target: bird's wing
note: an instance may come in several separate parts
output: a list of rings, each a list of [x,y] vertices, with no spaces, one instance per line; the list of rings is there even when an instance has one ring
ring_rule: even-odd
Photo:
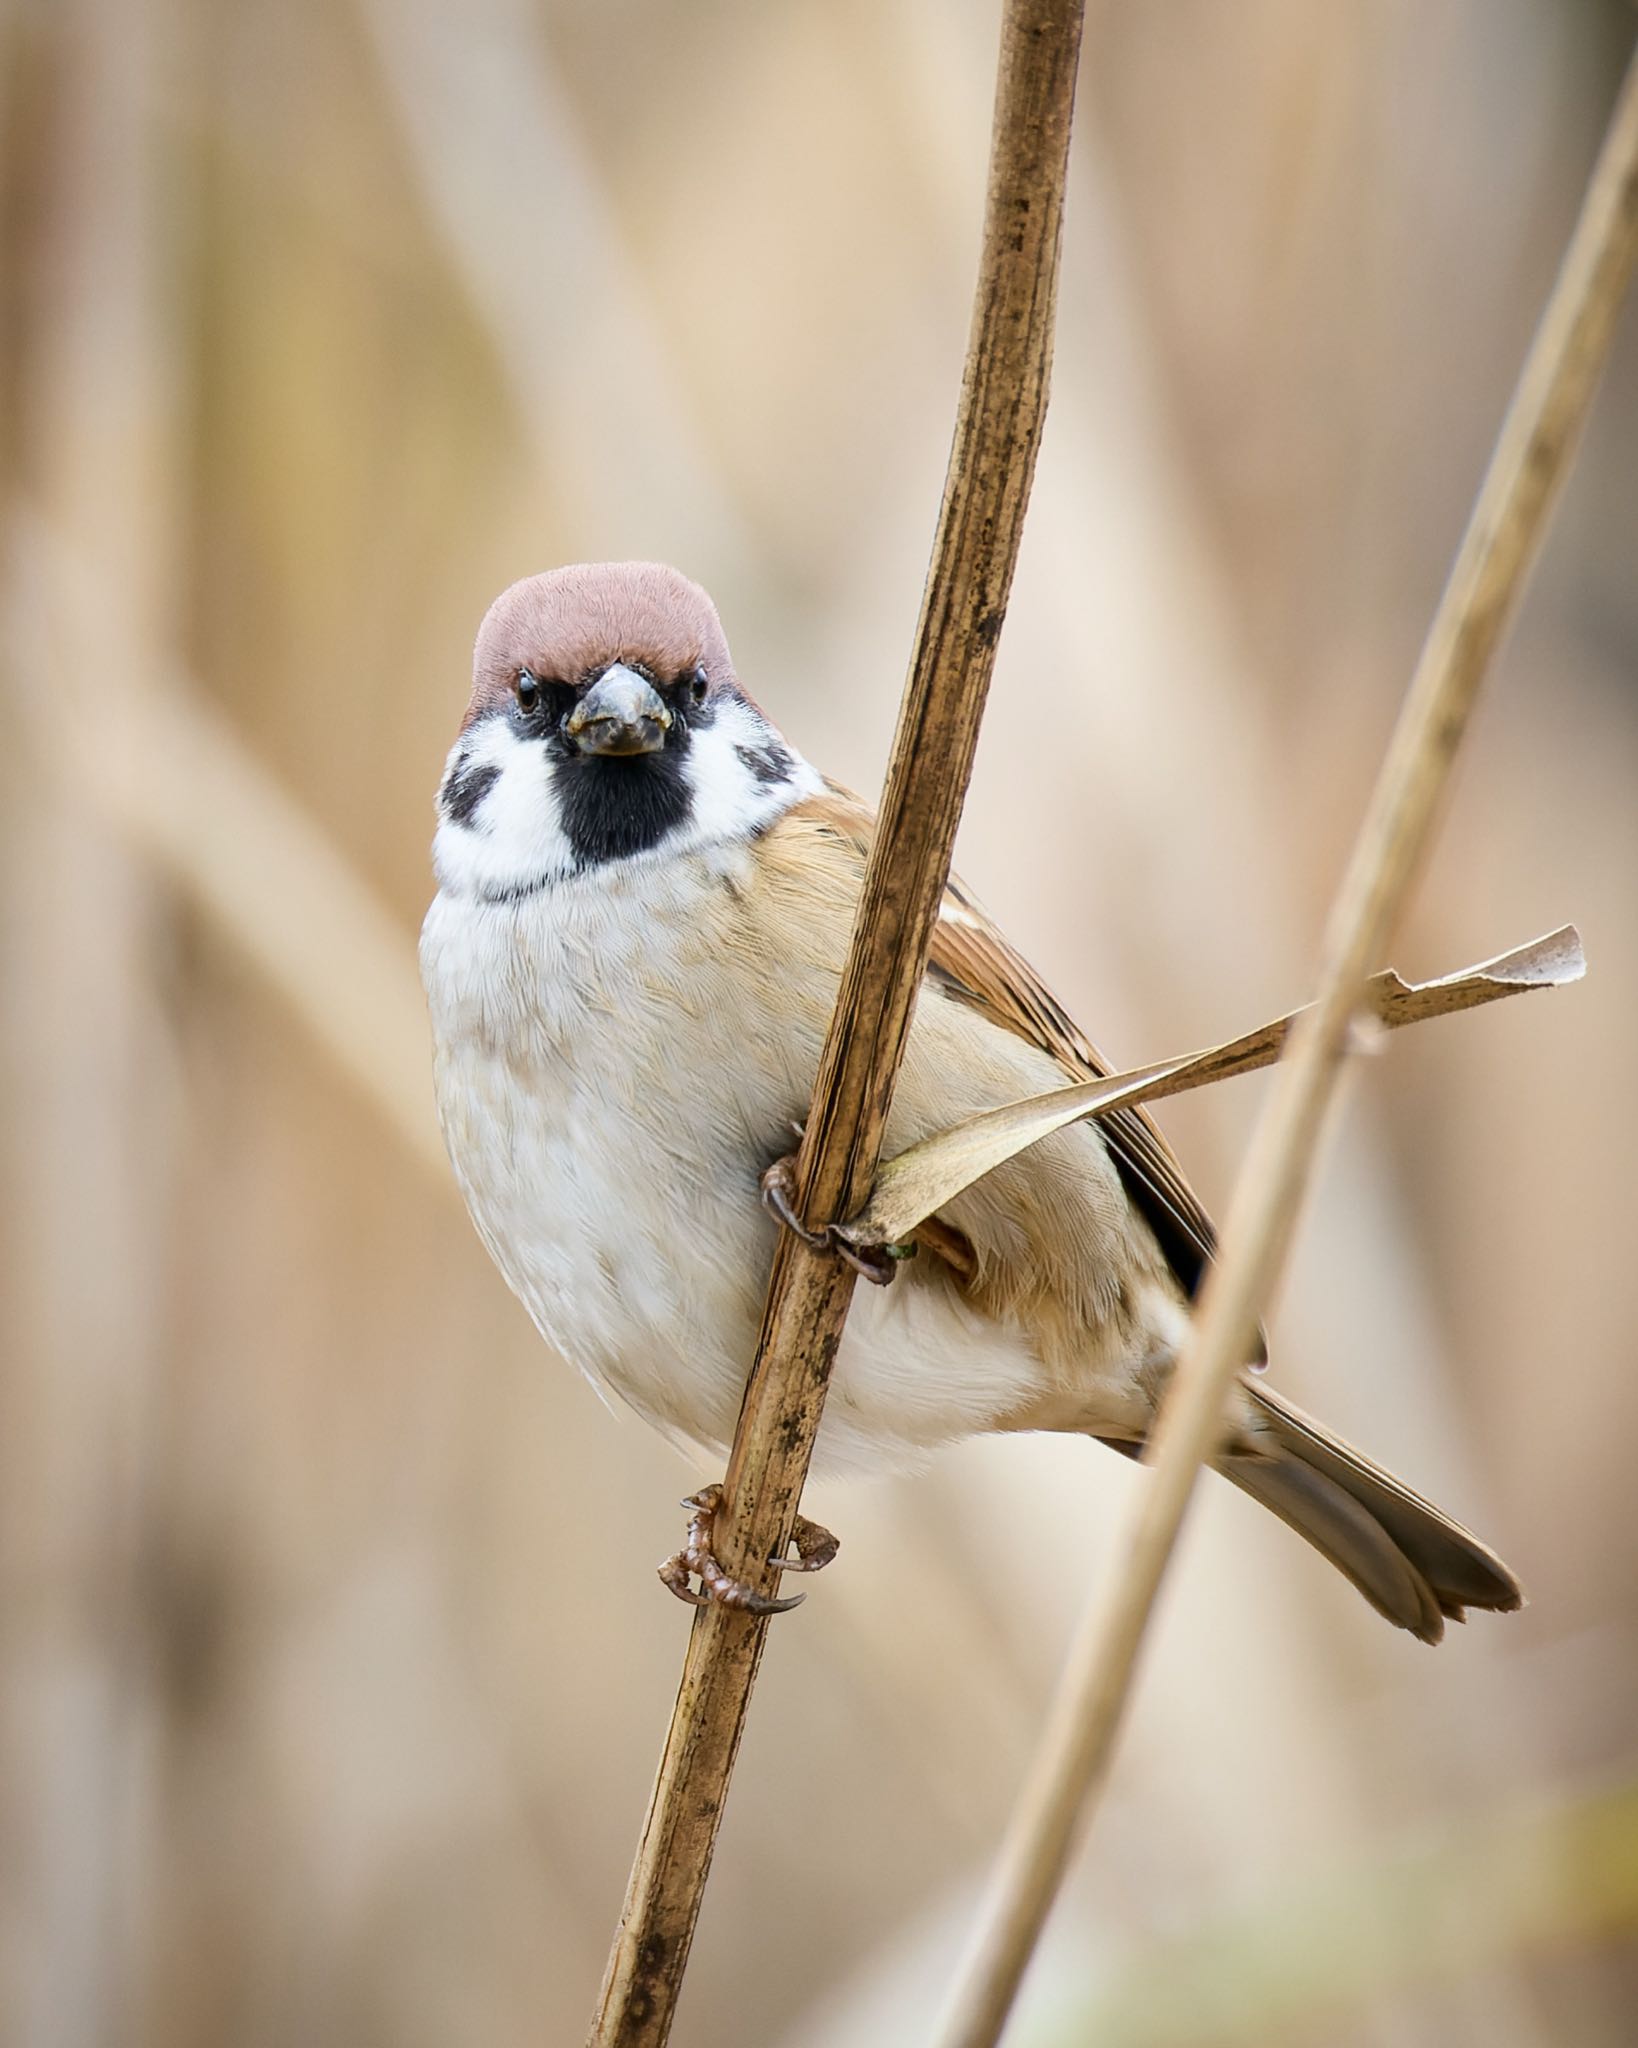
[[[996,1024],[1050,1055],[1070,1080],[1079,1081],[1115,1072],[962,884],[953,876],[946,890],[931,945],[930,970],[953,993]],[[1182,1286],[1192,1296],[1215,1246],[1215,1229],[1159,1129],[1142,1107],[1123,1108],[1099,1120],[1099,1128],[1131,1200],[1149,1225]],[[808,801],[832,832],[855,843],[862,861],[874,832],[874,816],[849,791],[830,783],[825,796]]]

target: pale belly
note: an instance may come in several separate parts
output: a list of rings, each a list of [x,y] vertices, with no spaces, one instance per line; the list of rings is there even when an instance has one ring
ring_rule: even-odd
[[[792,1143],[818,1053],[817,1026],[805,1031],[792,1019],[829,1005],[792,1003],[790,988],[730,986],[707,914],[720,875],[670,877],[672,900],[655,904],[652,876],[640,908],[605,882],[595,898],[495,910],[439,898],[423,935],[423,964],[433,1015],[440,1115],[457,1176],[486,1247],[546,1338],[565,1359],[669,1435],[721,1452],[731,1438],[756,1340],[776,1229],[758,1199],[761,1170]],[[898,1462],[1017,1414],[1044,1386],[1044,1375],[1022,1333],[979,1318],[948,1283],[917,1281],[857,1291],[827,1403],[817,1462],[834,1470]]]

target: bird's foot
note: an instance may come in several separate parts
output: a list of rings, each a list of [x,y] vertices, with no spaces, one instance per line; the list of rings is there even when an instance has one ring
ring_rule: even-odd
[[[823,1569],[833,1561],[839,1551],[840,1538],[817,1522],[798,1514],[793,1525],[792,1539],[796,1552],[795,1557],[775,1556],[769,1561],[779,1571],[816,1572]]]
[[[915,1255],[916,1246],[862,1247],[850,1243],[833,1225],[816,1231],[805,1224],[795,1208],[794,1155],[786,1155],[769,1167],[761,1179],[762,1202],[778,1221],[812,1250],[833,1252],[865,1279],[876,1285],[887,1286],[895,1276],[897,1264]]]
[[[658,1568],[661,1580],[679,1599],[696,1606],[719,1605],[758,1615],[768,1615],[789,1610],[802,1602],[803,1594],[777,1599],[762,1594],[722,1569],[711,1547],[714,1519],[725,1497],[722,1485],[713,1483],[681,1502],[691,1513],[684,1547]],[[797,1516],[792,1535],[796,1556],[769,1559],[779,1571],[818,1571],[831,1562],[840,1548],[837,1536],[805,1517]],[[698,1590],[689,1582],[698,1580]]]

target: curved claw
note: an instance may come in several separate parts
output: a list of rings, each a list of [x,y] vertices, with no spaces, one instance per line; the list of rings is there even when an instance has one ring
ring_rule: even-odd
[[[785,1155],[773,1163],[762,1176],[760,1185],[762,1202],[778,1222],[812,1250],[821,1251],[830,1247],[831,1239],[827,1231],[810,1229],[796,1212],[794,1196],[794,1155]]]
[[[862,1247],[855,1245],[834,1230],[827,1234],[828,1246],[862,1278],[877,1286],[889,1286],[896,1276],[896,1265],[902,1258],[913,1255],[913,1246],[910,1252],[901,1252],[893,1248]]]

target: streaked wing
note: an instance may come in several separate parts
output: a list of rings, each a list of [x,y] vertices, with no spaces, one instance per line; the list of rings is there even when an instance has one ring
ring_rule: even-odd
[[[1106,1075],[1114,1070],[961,883],[951,877],[931,946],[930,970],[950,990],[1000,1026],[1047,1052],[1073,1081]],[[1215,1245],[1215,1230],[1162,1134],[1147,1113],[1140,1107],[1123,1109],[1100,1120],[1099,1127],[1131,1199],[1149,1225],[1181,1284],[1192,1295]],[[825,805],[827,821],[839,834],[853,838],[864,855],[875,823],[867,808],[842,787],[831,783]]]

